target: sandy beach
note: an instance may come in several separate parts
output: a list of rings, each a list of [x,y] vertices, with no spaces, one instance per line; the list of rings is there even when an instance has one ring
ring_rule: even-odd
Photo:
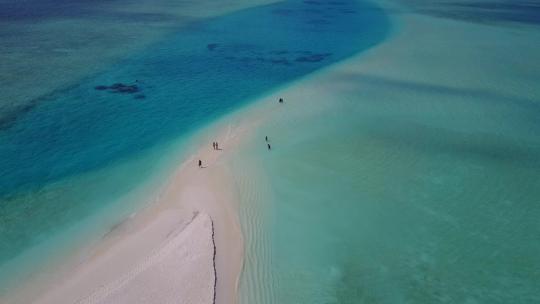
[[[243,265],[243,239],[238,212],[239,196],[229,160],[234,155],[238,154],[244,140],[264,121],[280,110],[281,106],[273,102],[280,92],[265,97],[254,104],[234,112],[197,132],[189,146],[200,147],[176,171],[154,200],[141,210],[117,225],[98,242],[89,247],[83,247],[57,267],[50,268],[13,293],[3,298],[7,303],[134,303],[167,303],[180,300],[184,303],[214,303],[214,293],[216,303],[238,303],[237,292]],[[219,151],[212,148],[212,141],[219,141]],[[167,276],[166,284],[155,284]],[[175,291],[170,293],[172,286],[181,286]],[[202,159],[202,168],[198,167],[198,159]],[[147,286],[147,292],[140,286]]]
[[[85,298],[75,303],[123,303],[146,302],[158,302],[162,303],[175,302],[179,299],[186,303],[213,303],[215,293],[215,267],[213,261],[215,254],[215,246],[213,238],[214,234],[212,219],[206,214],[196,214],[183,230],[177,231],[172,231],[167,235],[168,241],[162,246],[158,248],[140,263],[115,281],[104,285]],[[65,292],[55,300],[49,300],[45,302],[56,303],[61,302],[65,297]],[[115,256],[122,256],[129,255],[129,252],[120,253],[116,252]],[[167,220],[160,216],[157,221],[162,222]]]
[[[495,100],[511,99],[518,103],[536,98],[538,92],[535,83],[536,79],[501,73],[503,67],[491,65],[505,56],[513,57],[516,65],[533,66],[525,69],[537,74],[540,62],[530,62],[539,46],[540,39],[536,39],[533,46],[527,46],[532,40],[527,34],[513,39],[522,48],[514,49],[497,39],[482,39],[488,36],[499,37],[513,36],[516,30],[430,17],[408,12],[391,3],[383,2],[397,26],[391,38],[366,52],[313,74],[255,101],[197,132],[190,145],[197,148],[188,160],[180,165],[154,202],[120,224],[95,247],[85,250],[84,259],[77,257],[63,270],[63,279],[51,281],[42,278],[23,288],[24,293],[17,293],[5,303],[198,303],[214,303],[223,304],[238,303],[238,291],[244,264],[244,239],[254,227],[242,227],[239,215],[240,202],[245,202],[246,190],[237,184],[235,177],[248,166],[256,167],[263,160],[261,155],[250,155],[240,166],[238,157],[243,155],[245,148],[259,145],[261,154],[267,152],[259,130],[292,130],[295,124],[324,115],[332,115],[333,100],[353,100],[358,97],[378,101],[382,106],[370,114],[390,119],[394,110],[415,112],[413,108],[408,108],[408,100],[428,101],[435,98],[447,102],[466,103],[477,97]],[[211,149],[213,140],[219,142],[220,150]],[[287,100],[282,106],[275,101],[282,96]],[[484,125],[488,127],[496,122],[486,118]],[[466,48],[458,47],[464,40],[470,45]],[[498,50],[488,54],[484,53],[485,48]],[[202,160],[203,168],[197,166],[198,159]],[[257,287],[246,284],[245,290]],[[454,47],[452,52],[447,51],[449,44]],[[533,37],[540,38],[537,33],[529,33]],[[275,146],[280,147],[278,134]],[[468,67],[473,64],[478,68],[473,70]],[[508,87],[499,83],[512,83]]]
[[[236,290],[242,265],[243,245],[236,207],[236,195],[226,165],[220,162],[221,157],[231,144],[236,138],[229,128],[226,132],[218,131],[213,138],[220,141],[220,151],[214,151],[209,143],[179,168],[157,199],[141,211],[120,223],[95,246],[82,249],[60,269],[48,269],[56,274],[52,281],[44,274],[5,299],[8,303],[131,303],[136,299],[142,303],[167,303],[180,300],[184,303],[214,303],[214,293],[217,303],[236,303]],[[153,286],[148,293],[138,293],[140,286]],[[155,280],[155,276],[163,277],[168,276],[167,285]],[[197,166],[198,158],[204,159],[202,169]],[[174,285],[179,288],[168,293]],[[216,281],[214,270],[219,274]],[[203,145],[200,141],[194,145]]]

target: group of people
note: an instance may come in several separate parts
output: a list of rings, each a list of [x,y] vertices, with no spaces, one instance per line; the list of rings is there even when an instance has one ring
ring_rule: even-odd
[[[267,144],[267,149],[270,150],[271,150],[271,144],[269,142],[268,136],[265,136],[265,141]],[[220,150],[219,147],[218,142],[213,142],[212,145],[214,150]],[[198,163],[199,168],[202,168],[202,160],[199,160]],[[284,103],[283,98],[279,98],[278,102],[280,103]]]
[[[219,146],[218,142],[214,142],[212,143],[213,149],[214,150],[220,150],[219,147]],[[200,168],[204,167],[202,165],[202,160],[199,159],[198,164],[199,168]]]
[[[265,141],[267,144],[268,151],[269,150],[271,150],[271,146],[269,142],[268,136],[265,136]],[[278,103],[284,103],[284,102],[283,98],[279,98]]]
[[[269,150],[271,150],[271,146],[269,142],[268,143],[269,139],[268,141],[268,136],[265,136],[265,141],[267,144],[268,151]]]

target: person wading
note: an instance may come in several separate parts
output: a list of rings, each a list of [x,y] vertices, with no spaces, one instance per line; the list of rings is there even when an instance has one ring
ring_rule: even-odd
[[[198,164],[199,168],[202,168],[202,161],[200,160],[199,159]]]

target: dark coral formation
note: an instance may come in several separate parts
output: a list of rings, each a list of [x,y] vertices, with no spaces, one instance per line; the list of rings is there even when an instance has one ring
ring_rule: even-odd
[[[210,51],[212,51],[216,49],[219,45],[220,44],[215,43],[211,43],[207,45],[207,49]]]
[[[270,51],[269,53],[275,55],[285,55],[289,53],[289,51],[285,50],[278,50],[274,51]]]
[[[220,45],[220,48],[214,49],[217,55],[221,55],[223,59],[244,64],[269,64],[287,66],[292,66],[295,62],[300,63],[315,63],[320,62],[328,58],[333,53],[316,52],[305,50],[288,50],[284,49],[264,50],[260,50],[250,46],[249,48],[244,48],[237,45]],[[324,20],[316,20],[322,23],[327,22]]]
[[[103,85],[101,85],[95,86],[94,89],[98,91],[106,91],[110,93],[122,94],[126,94],[130,95],[134,94],[139,93],[141,92],[141,88],[136,84],[115,83],[109,86]],[[147,97],[143,94],[138,94],[133,96],[134,99],[144,99]]]
[[[330,5],[346,5],[347,3],[340,1],[331,1],[327,3]]]
[[[232,44],[219,44],[215,42],[208,42],[205,47],[217,56],[228,61],[232,61],[237,64],[244,66],[262,65],[262,64],[288,67],[291,66],[312,64],[315,65],[327,60],[333,54],[327,52],[323,49],[310,51],[306,50],[276,49],[263,49],[258,45],[238,43]],[[273,9],[271,13],[288,18],[296,16],[306,25],[305,31],[318,32],[322,31],[329,32],[335,31],[337,24],[336,20],[346,14],[355,14],[358,12],[350,7],[348,1],[340,0],[302,0],[301,5],[292,7]]]
[[[323,53],[321,54],[312,54],[304,56],[297,57],[295,61],[300,62],[319,62],[327,58],[327,57],[331,56],[331,53]]]
[[[139,92],[140,88],[136,85],[129,85],[121,83],[116,83],[109,87],[108,88],[109,91],[114,93],[131,94]]]
[[[133,94],[139,92],[140,90],[139,86],[134,84],[133,85],[129,85],[121,83],[116,83],[112,85],[111,86],[99,85],[93,88],[96,90],[103,91],[108,91],[114,93],[129,94]]]

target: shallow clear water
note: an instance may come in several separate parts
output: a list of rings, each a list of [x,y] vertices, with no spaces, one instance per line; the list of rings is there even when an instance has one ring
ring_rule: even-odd
[[[519,96],[540,96],[537,88],[521,89],[500,81],[504,76],[477,72],[478,82],[463,83],[466,90],[451,89],[461,85],[458,71],[471,69],[461,52],[445,53],[446,45],[426,52],[434,61],[447,59],[453,63],[454,70],[431,68],[422,59],[415,62],[418,70],[425,70],[426,83],[412,81],[415,69],[395,71],[401,66],[395,58],[385,57],[391,63],[365,64],[356,77],[348,70],[337,76],[317,78],[315,84],[299,90],[280,108],[275,109],[279,114],[263,124],[245,151],[234,160],[242,202],[242,219],[247,246],[245,271],[241,283],[241,303],[536,303],[540,301],[540,241],[540,142],[539,99],[520,99]],[[515,65],[512,76],[524,83],[531,77],[539,77],[538,70],[533,76]],[[497,94],[497,88],[513,89],[516,98]],[[487,27],[479,30],[463,26],[470,31],[502,33]],[[492,53],[510,56],[502,47],[493,47]],[[269,136],[272,147],[271,153],[266,148],[264,136]],[[470,40],[459,45],[464,49],[470,48]],[[317,83],[329,89],[317,91]],[[392,73],[394,78],[387,79],[384,73]]]
[[[335,100],[324,114],[302,120],[281,121],[261,130],[259,139],[271,133],[273,151],[266,154],[264,140],[238,160],[238,166],[262,165],[264,170],[246,169],[238,176],[242,197],[242,216],[247,246],[246,266],[241,286],[242,303],[536,303],[539,299],[539,251],[540,145],[539,138],[521,141],[498,135],[455,130],[451,125],[429,120],[430,116],[449,105],[436,104],[419,112],[404,110],[398,117],[410,121],[396,122],[384,105],[349,96],[353,101]],[[468,107],[468,119],[483,114]],[[510,128],[513,132],[530,123],[521,122]],[[249,153],[265,155],[251,159]]]
[[[163,41],[119,63],[103,73],[89,78],[65,90],[54,92],[3,121],[0,133],[0,266],[36,244],[45,242],[59,232],[104,208],[155,174],[161,153],[173,153],[166,148],[205,123],[263,93],[369,47],[382,40],[387,32],[388,24],[383,13],[370,5],[352,1],[285,1],[194,23]]]

